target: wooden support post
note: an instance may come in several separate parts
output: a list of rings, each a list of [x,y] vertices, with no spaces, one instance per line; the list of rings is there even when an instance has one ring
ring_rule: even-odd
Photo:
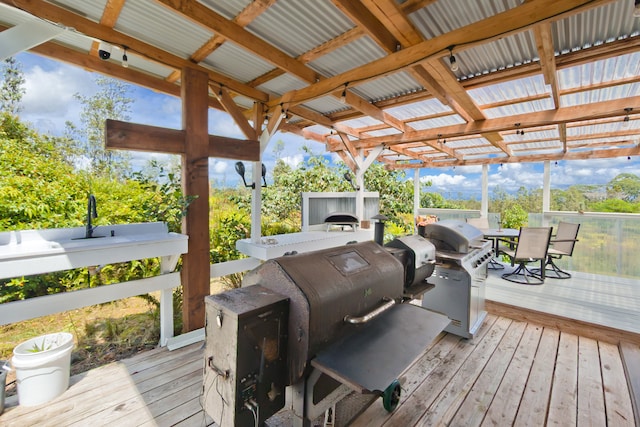
[[[185,134],[185,152],[182,158],[182,183],[185,196],[197,196],[188,209],[182,225],[182,231],[189,236],[188,253],[183,258],[182,276],[183,292],[183,333],[203,327],[205,319],[204,298],[210,294],[209,261],[209,209],[208,140],[208,77],[205,73],[185,67],[182,71],[182,121]]]

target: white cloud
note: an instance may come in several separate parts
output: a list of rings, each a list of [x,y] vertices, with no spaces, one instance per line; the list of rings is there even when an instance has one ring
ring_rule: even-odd
[[[213,159],[209,162],[212,164],[212,167],[214,174],[225,174],[228,168],[228,162],[224,161],[214,160]]]
[[[231,117],[227,113],[219,112],[221,111],[210,110],[209,115],[209,133],[215,135],[224,136],[234,138],[245,139],[244,135]]]
[[[287,156],[281,158],[285,163],[286,164],[293,168],[297,168],[304,160],[304,156],[301,154],[297,154],[293,155]]]
[[[79,102],[73,97],[77,93],[85,94],[95,89],[91,74],[77,68],[58,63],[56,67],[46,69],[37,65],[24,71],[25,83],[25,92],[21,104],[22,110],[20,115],[23,120],[30,122],[36,126],[42,131],[58,135],[62,134],[65,126],[65,122],[69,120],[77,123],[81,109]]]
[[[443,173],[437,175],[430,175],[421,177],[421,182],[431,181],[433,188],[439,188],[453,186],[457,186],[461,185],[466,179],[466,177],[462,175],[451,175]]]

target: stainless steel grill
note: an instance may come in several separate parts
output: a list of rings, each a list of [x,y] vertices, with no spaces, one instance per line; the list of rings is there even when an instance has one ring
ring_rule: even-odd
[[[432,275],[426,281],[435,287],[423,296],[422,306],[430,310],[447,315],[451,320],[445,331],[467,338],[473,338],[486,316],[486,312],[484,308],[487,271],[487,266],[492,256],[492,243],[485,240],[482,232],[468,223],[452,220],[445,220],[424,226],[424,237],[433,243],[436,248],[436,266]]]

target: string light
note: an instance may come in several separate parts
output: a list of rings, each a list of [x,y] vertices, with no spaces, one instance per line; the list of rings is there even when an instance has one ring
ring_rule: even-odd
[[[344,88],[340,97],[339,101],[343,104],[347,103],[346,102],[346,93],[348,85],[348,81],[346,84],[345,82]]]
[[[459,66],[454,55],[453,54],[453,46],[451,46],[448,48],[450,52],[449,62],[450,60],[450,68],[452,72],[455,72],[459,70]]]
[[[122,65],[124,68],[128,68],[129,65],[128,60],[127,53],[127,49],[125,46],[123,49],[122,64]]]

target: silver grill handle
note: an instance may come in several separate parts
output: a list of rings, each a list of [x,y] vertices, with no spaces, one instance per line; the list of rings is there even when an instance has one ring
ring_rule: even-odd
[[[356,317],[348,315],[344,316],[344,322],[352,324],[362,324],[367,322],[371,320],[384,312],[389,309],[396,304],[395,300],[387,297],[383,297],[382,300],[386,302],[365,315],[360,317]]]

